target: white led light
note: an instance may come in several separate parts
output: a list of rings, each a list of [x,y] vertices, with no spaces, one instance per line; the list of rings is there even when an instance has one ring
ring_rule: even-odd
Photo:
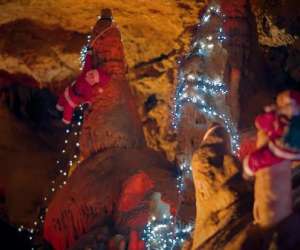
[[[195,76],[191,74],[190,73],[187,77],[188,80],[195,80]]]

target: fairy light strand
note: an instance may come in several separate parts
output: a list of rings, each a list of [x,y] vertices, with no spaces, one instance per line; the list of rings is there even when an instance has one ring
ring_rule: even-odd
[[[42,198],[43,203],[47,203],[50,198],[56,191],[60,189],[67,184],[68,173],[67,172],[67,168],[73,166],[74,164],[79,165],[80,161],[78,154],[75,152],[71,158],[75,158],[69,161],[66,165],[64,160],[57,160],[56,163],[58,169],[58,175],[57,179],[61,177],[62,180],[60,184],[56,180],[52,180],[51,183],[48,194]],[[83,119],[83,114],[82,116],[84,110],[81,104],[79,108],[79,113],[78,122],[66,128],[65,133],[65,137],[63,145],[65,145],[61,151],[62,157],[63,159],[67,153],[67,147],[69,143],[69,139],[73,129],[76,141],[75,145],[79,145],[79,137],[82,123]],[[22,225],[19,226],[18,229],[19,232],[27,232],[29,236],[28,237],[31,242],[34,237],[35,233],[39,232],[39,227],[41,227],[44,223],[45,214],[48,212],[47,206],[44,211],[41,211],[41,213],[35,221],[34,221],[32,226],[28,228]]]
[[[175,92],[173,113],[172,116],[172,124],[176,131],[177,130],[180,122],[183,109],[186,104],[192,104],[203,114],[210,120],[216,120],[222,122],[224,126],[231,136],[231,145],[233,153],[237,153],[239,149],[239,135],[235,125],[228,113],[219,111],[216,106],[211,103],[211,99],[219,98],[226,95],[228,91],[226,84],[221,79],[217,78],[213,79],[204,73],[200,74],[185,74],[184,69],[180,68],[179,70],[178,83]],[[191,50],[185,58],[184,60],[189,60],[190,56],[209,57],[216,44],[222,44],[226,37],[223,32],[223,27],[216,27],[214,34],[207,34],[192,43]],[[201,22],[198,26],[200,28],[210,21],[212,15],[216,15],[223,19],[226,17],[221,12],[219,5],[213,5],[209,6],[206,12],[202,17]],[[210,99],[208,102],[207,100],[209,95]],[[180,61],[180,66],[183,64]]]
[[[189,237],[193,229],[193,225],[188,223],[187,227],[176,222],[175,218],[172,216],[168,216],[164,215],[160,220],[153,216],[149,222],[147,223],[145,228],[143,232],[142,238],[145,243],[146,249],[165,250],[171,250],[182,245],[185,239]]]
[[[239,149],[239,136],[236,127],[228,113],[219,111],[217,106],[211,100],[223,98],[228,92],[226,84],[219,78],[213,78],[204,73],[198,74],[185,74],[183,67],[180,67],[178,77],[178,83],[175,90],[174,99],[174,107],[172,113],[172,125],[176,131],[182,121],[182,116],[185,105],[191,104],[209,120],[222,122],[224,126],[231,136],[231,142],[232,150],[235,154]],[[193,224],[182,226],[175,217],[165,215],[163,219],[158,219],[154,217],[150,219],[145,227],[143,234],[143,239],[147,249],[170,250],[180,246],[192,232],[194,227]],[[192,43],[190,52],[186,56],[183,61],[196,56],[203,58],[209,57],[216,47],[221,45],[226,38],[221,27],[215,27],[215,32],[212,34],[205,34]],[[180,197],[185,189],[185,178],[192,176],[192,168],[189,160],[185,158],[179,167],[180,173],[177,178],[177,187]],[[213,4],[207,8],[198,25],[199,29],[208,24],[212,17],[212,15],[216,15],[223,20],[225,17],[221,12],[219,5]],[[179,66],[184,64],[180,61]]]
[[[44,196],[42,200],[44,204],[47,203],[51,196],[58,190],[62,188],[67,184],[68,175],[67,168],[73,166],[74,164],[79,165],[80,163],[80,156],[76,153],[71,156],[71,160],[68,161],[68,164],[61,160],[56,160],[56,165],[59,170],[58,171],[57,180],[60,176],[62,179],[61,183],[58,183],[54,180],[51,181],[51,183],[48,194]],[[68,139],[71,135],[74,129],[73,135],[75,136],[76,140],[75,144],[78,149],[80,145],[79,140],[80,132],[84,117],[83,115],[84,109],[82,105],[79,105],[79,115],[75,124],[73,123],[65,129],[65,138],[63,141],[64,147],[61,149],[62,159],[67,155],[67,147],[69,143]],[[39,231],[39,227],[43,226],[45,219],[45,215],[48,210],[47,206],[44,211],[41,212],[37,219],[33,223],[32,227],[28,228],[22,225],[18,226],[18,232],[27,232],[29,235],[29,240],[32,241],[35,234]],[[87,36],[87,43],[81,48],[80,55],[79,59],[81,64],[80,70],[84,66],[88,46],[91,36]]]

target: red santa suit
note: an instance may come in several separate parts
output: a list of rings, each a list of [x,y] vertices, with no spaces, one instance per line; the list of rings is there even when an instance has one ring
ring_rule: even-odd
[[[255,224],[264,229],[268,229],[276,225],[289,216],[292,212],[291,160],[300,160],[300,151],[291,147],[283,140],[289,131],[290,125],[290,121],[287,117],[280,114],[274,109],[261,115],[257,116],[255,123],[258,130],[263,132],[267,138],[261,146],[255,151],[245,157],[243,164],[245,176],[255,176],[254,191],[254,201],[253,215]],[[287,94],[293,104],[299,106],[300,100],[300,95],[290,91]],[[296,111],[294,115],[298,115]]]
[[[260,115],[256,117],[255,124],[257,129],[262,131],[266,134],[268,138],[268,142],[264,145],[253,152],[246,157],[244,161],[244,170],[246,174],[252,176],[256,172],[261,169],[268,167],[275,166],[279,163],[285,160],[300,160],[300,154],[299,150],[295,150],[291,148],[283,142],[283,138],[288,131],[289,125],[289,119],[283,115],[279,115],[276,111],[271,111]]]
[[[86,75],[88,71],[92,70],[92,57],[90,53],[87,53],[84,66],[81,73],[75,82],[75,83],[65,89],[64,93],[60,95],[56,108],[60,111],[63,111],[63,117],[62,121],[66,124],[68,124],[71,122],[73,114],[75,108],[81,104],[88,103],[90,104],[94,89],[99,89],[104,87],[110,81],[110,77],[104,70],[100,68],[96,69],[98,73],[99,78],[99,82],[93,85],[86,81]]]
[[[267,137],[267,142],[249,155],[245,157],[243,164],[244,170],[244,174],[247,176],[255,176],[254,191],[254,204],[253,211],[254,223],[258,225],[260,228],[269,229],[280,222],[292,213],[292,209],[291,166],[290,161],[286,161],[286,159],[294,159],[300,156],[298,152],[290,152],[289,148],[283,146],[282,140],[289,126],[289,122],[287,118],[276,113],[276,111],[271,111],[258,116],[255,122],[257,129],[263,131]]]

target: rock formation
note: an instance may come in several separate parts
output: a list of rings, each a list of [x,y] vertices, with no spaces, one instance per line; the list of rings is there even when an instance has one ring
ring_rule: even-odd
[[[38,107],[41,101],[38,88],[45,87],[56,93],[72,81],[79,71],[78,53],[101,7],[109,7],[113,9],[121,31],[128,63],[130,83],[124,78],[125,65],[119,62],[114,72],[115,78],[107,91],[107,98],[101,97],[95,101],[95,106],[87,116],[81,140],[81,152],[86,159],[75,172],[68,185],[58,193],[49,209],[47,225],[57,225],[51,236],[57,244],[73,241],[79,230],[81,237],[74,244],[74,249],[82,249],[87,246],[99,246],[107,244],[107,239],[116,234],[122,233],[127,237],[130,233],[129,226],[119,227],[122,216],[116,219],[117,209],[115,205],[123,197],[132,196],[128,190],[144,179],[150,186],[141,188],[147,193],[144,204],[148,204],[152,192],[162,193],[162,199],[170,195],[170,203],[176,200],[174,168],[164,157],[144,147],[143,129],[148,147],[164,152],[168,159],[173,160],[176,146],[175,138],[169,129],[170,94],[175,80],[176,62],[178,55],[183,53],[190,41],[189,35],[197,21],[199,12],[205,4],[201,1],[179,0],[163,1],[133,1],[107,0],[91,1],[13,0],[0,2],[0,60],[0,100],[4,89],[9,99],[9,106],[22,115],[26,105],[20,105],[20,100],[28,102],[25,92],[31,97],[36,97],[34,106]],[[241,127],[246,128],[252,124],[255,115],[277,90],[288,86],[297,87],[299,82],[299,40],[293,36],[299,35],[297,1],[223,0],[223,7],[228,20],[224,30],[228,33],[229,68],[226,76],[232,85],[232,107],[241,111]],[[0,166],[5,166],[1,175],[7,182],[2,182],[7,190],[8,213],[13,222],[32,225],[43,191],[47,192],[51,181],[56,174],[55,163],[57,155],[28,128],[28,120],[17,120],[1,106],[0,113]],[[248,194],[236,190],[244,190],[244,186],[239,186],[241,181],[236,173],[237,166],[232,163],[232,158],[226,155],[222,169],[210,163],[204,166],[203,186],[217,196],[223,194],[232,204],[226,212],[226,200],[222,203],[225,208],[220,207],[218,212],[210,213],[214,196],[200,194],[198,205],[200,212],[200,227],[207,221],[209,232],[199,230],[200,240],[193,245],[200,245],[204,249],[234,249],[228,242],[234,238],[242,240],[245,231],[241,230],[251,221],[251,206]],[[107,221],[98,223],[89,219],[95,215],[92,207],[100,208],[96,203],[106,205],[111,216],[99,215],[99,219],[108,217]],[[76,228],[69,220],[65,223],[59,216],[70,209],[73,215],[79,215]],[[294,196],[299,210],[299,171],[294,176]],[[137,100],[137,107],[142,119],[142,128],[130,96],[128,83]],[[283,227],[282,236],[293,220],[298,221],[295,214]],[[239,185],[232,191],[227,185],[227,178]],[[188,195],[188,205],[193,206],[193,192]],[[210,147],[203,150],[211,155],[217,155]],[[261,66],[259,54],[262,50],[264,58]],[[133,216],[135,210],[129,210],[130,218],[141,218]],[[213,181],[217,176],[220,181],[220,187]],[[111,232],[106,228],[118,228],[118,232]],[[61,234],[60,228],[66,228],[66,235]],[[30,88],[23,88],[29,78]],[[97,196],[110,193],[110,198]],[[237,216],[232,218],[233,211],[239,211]],[[250,12],[249,1],[256,18]],[[265,82],[264,73],[267,75],[265,87],[260,83]],[[194,214],[191,208],[186,214]],[[166,180],[156,179],[161,175]],[[251,108],[255,102],[255,111]],[[39,114],[35,118],[40,122]],[[57,140],[51,146],[57,146]],[[196,153],[202,155],[202,149]],[[205,220],[204,214],[210,218]],[[143,215],[143,223],[147,218]],[[201,169],[201,164],[195,167]],[[117,239],[123,238],[118,234]]]
[[[298,249],[299,239],[294,235],[299,225],[299,209],[297,199],[294,199],[294,214],[269,231],[261,231],[252,224],[252,208],[253,204],[252,200],[251,183],[247,184],[242,178],[240,172],[240,162],[234,157],[228,154],[228,139],[223,129],[219,128],[209,135],[200,148],[194,153],[192,162],[196,201],[196,217],[192,249],[217,250],[244,250],[257,249],[261,250],[270,249]],[[295,168],[294,173],[293,181],[294,185],[294,192],[297,192],[299,185],[297,178],[300,169]]]
[[[193,175],[195,188],[196,204],[196,213],[195,228],[193,236],[193,245],[192,249],[201,249],[202,246],[208,244],[214,249],[223,249],[222,247],[226,245],[225,241],[230,241],[233,236],[232,230],[239,230],[250,222],[251,208],[250,202],[251,198],[246,189],[240,174],[240,164],[237,159],[229,154],[228,146],[226,146],[228,139],[223,129],[219,128],[213,133],[203,142],[201,147],[194,153],[192,161]],[[207,245],[205,249],[211,249]],[[213,241],[213,244],[206,242]]]
[[[94,52],[102,63],[101,67],[113,78],[105,89],[104,95],[97,95],[93,101],[92,110],[86,115],[82,131],[81,140],[81,151],[84,158],[85,158],[98,151],[102,151],[106,149],[115,147],[132,148],[144,147],[145,145],[142,128],[135,104],[135,100],[130,91],[126,74],[127,67],[120,32],[114,23],[101,27],[101,18],[95,26],[94,31],[92,35]]]
[[[146,148],[140,122],[136,112],[134,101],[131,95],[125,73],[126,67],[120,34],[117,28],[113,27],[95,40],[94,49],[97,54],[104,62],[103,66],[112,77],[109,86],[104,90],[104,94],[97,97],[93,100],[92,110],[86,115],[81,136],[81,151],[85,160],[77,168],[68,181],[67,185],[57,193],[49,206],[45,221],[44,234],[47,241],[57,250],[70,248],[81,249],[88,246],[94,242],[102,229],[108,226],[110,238],[115,234],[123,234],[127,242],[131,234],[141,233],[150,215],[151,194],[156,192],[160,193],[162,200],[168,203],[173,214],[176,210],[177,194],[174,168],[158,153]],[[85,234],[90,241],[86,241]],[[107,237],[104,242],[108,244]],[[95,236],[90,239],[94,232]]]
[[[47,87],[57,93],[75,78],[79,70],[78,54],[83,43],[101,8],[106,7],[112,8],[123,36],[124,47],[128,62],[130,85],[137,102],[142,120],[147,145],[154,149],[164,151],[170,160],[174,160],[174,154],[176,146],[173,135],[169,129],[169,120],[166,114],[170,112],[170,106],[169,102],[175,79],[176,63],[179,54],[183,54],[190,42],[190,33],[197,22],[199,12],[205,5],[204,1],[189,1],[185,0],[164,2],[144,2],[140,5],[136,2],[126,2],[115,0],[108,3],[104,0],[84,2],[80,1],[67,2],[46,0],[42,3],[31,0],[17,1],[1,1],[0,29],[1,33],[0,52],[0,69],[13,74],[22,73],[35,79],[40,87]],[[261,43],[267,39],[275,41],[280,31],[285,28],[292,36],[297,35],[297,15],[294,1],[276,1],[279,5],[269,4],[263,5],[263,0],[239,1],[222,1],[224,12],[227,17],[227,23],[224,28],[227,34],[229,58],[230,62],[226,81],[229,82],[231,72],[232,90],[229,99],[236,102],[231,104],[233,109],[242,111],[240,118],[242,127],[247,128],[252,125],[252,120],[256,113],[260,111],[262,106],[269,102],[276,91],[286,86],[295,86],[296,82],[290,75],[297,79],[297,56],[299,49],[296,40],[293,45],[286,42],[281,44],[275,43]],[[156,96],[157,103],[145,112],[143,106],[151,96]],[[252,96],[251,101],[257,104],[254,111],[248,104],[248,96]],[[263,21],[265,16],[272,19],[272,26]],[[265,52],[261,61],[260,52]],[[263,83],[267,81],[266,87],[262,89]],[[255,16],[250,13],[251,6]],[[267,73],[267,79],[263,76]],[[235,68],[239,70],[229,70]]]
[[[250,127],[255,116],[261,109],[261,107],[270,101],[265,93],[264,88],[266,82],[264,69],[262,61],[262,56],[259,47],[256,30],[256,24],[255,19],[251,11],[251,5],[249,0],[245,0],[231,1],[222,1],[222,9],[227,18],[224,27],[224,31],[227,36],[227,43],[224,44],[229,56],[227,68],[227,75],[225,81],[228,82],[230,90],[229,92],[228,99],[235,119],[239,124],[241,128],[248,128]],[[252,106],[248,105],[248,99],[250,95],[252,100],[257,100],[257,104]]]

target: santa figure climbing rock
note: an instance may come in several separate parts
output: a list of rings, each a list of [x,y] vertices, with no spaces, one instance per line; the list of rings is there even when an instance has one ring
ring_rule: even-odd
[[[258,131],[257,136],[257,149],[246,157],[243,162],[244,176],[247,179],[255,177],[255,202],[253,211],[255,223],[262,228],[269,228],[277,224],[292,213],[291,176],[291,163],[296,160],[300,160],[300,143],[299,139],[300,127],[300,93],[296,91],[284,91],[277,96],[276,105],[272,106],[266,108],[266,112],[258,116],[254,122]]]
[[[88,48],[85,60],[84,66],[78,78],[72,85],[67,87],[61,95],[56,106],[57,110],[62,111],[63,115],[62,121],[66,124],[70,124],[72,119],[73,113],[75,108],[82,104],[91,104],[91,99],[94,94],[99,94],[103,93],[103,88],[109,83],[110,77],[101,67],[99,68],[93,69],[92,58],[92,48]]]

